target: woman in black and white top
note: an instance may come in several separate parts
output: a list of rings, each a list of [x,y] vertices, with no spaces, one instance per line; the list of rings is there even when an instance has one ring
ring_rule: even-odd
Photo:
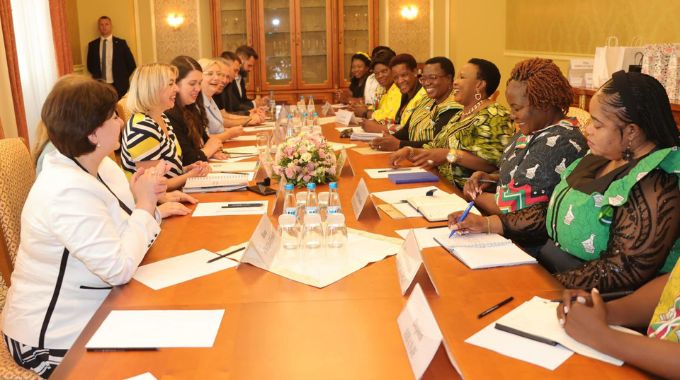
[[[113,286],[125,284],[130,280],[147,251],[160,232],[160,216],[156,207],[158,196],[165,192],[167,164],[162,161],[152,168],[137,170],[128,183],[125,174],[108,156],[118,144],[122,121],[115,112],[117,96],[112,87],[82,76],[67,76],[57,83],[45,101],[41,115],[50,139],[57,150],[46,155],[43,167],[27,198],[21,217],[21,240],[2,318],[2,331],[10,352],[17,363],[47,378],[61,360],[110,291]]]

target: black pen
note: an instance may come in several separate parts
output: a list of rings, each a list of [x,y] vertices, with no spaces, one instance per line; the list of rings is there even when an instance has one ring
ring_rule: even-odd
[[[448,227],[448,225],[432,225],[434,226],[430,226],[424,227],[427,229],[435,229]]]
[[[243,208],[258,207],[262,207],[264,203],[232,203],[225,205],[221,206],[221,208]]]
[[[493,180],[483,179],[478,179],[478,181],[484,183],[497,184],[497,181]],[[466,181],[470,180],[470,177],[466,177],[468,178],[462,178],[462,180],[466,180]]]
[[[380,170],[376,171],[379,173],[394,172],[409,171],[412,169],[410,168],[398,168],[394,169]]]
[[[160,350],[156,347],[89,347],[85,350],[88,352],[116,352],[137,351],[156,351]]]
[[[508,326],[497,323],[495,323],[495,328],[499,330],[503,331],[525,338],[553,346],[556,346],[558,343],[554,341],[535,335],[519,330],[513,328]]]
[[[478,319],[482,318],[506,304],[514,300],[514,297],[511,296],[495,305],[485,310],[478,315]]]
[[[239,248],[226,253],[220,255],[215,257],[208,260],[207,263],[211,263],[223,258],[224,258],[233,254],[241,251],[245,249],[246,248],[245,246],[240,248]]]

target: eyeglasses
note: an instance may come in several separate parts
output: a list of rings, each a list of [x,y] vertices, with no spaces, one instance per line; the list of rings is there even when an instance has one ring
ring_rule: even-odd
[[[448,76],[446,75],[439,75],[434,74],[426,76],[424,75],[419,78],[419,82],[422,84],[426,82],[433,82],[438,80],[440,78]]]

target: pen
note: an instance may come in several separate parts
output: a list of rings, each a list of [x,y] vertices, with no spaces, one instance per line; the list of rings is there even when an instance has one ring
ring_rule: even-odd
[[[156,347],[89,347],[85,350],[88,352],[115,352],[136,351],[156,351],[160,350]]]
[[[434,226],[430,226],[424,227],[427,229],[435,229],[448,227],[448,225],[432,225]]]
[[[211,263],[228,256],[241,251],[245,249],[247,247],[243,247],[236,249],[226,253],[220,255],[215,257],[208,260],[207,263]]]
[[[232,203],[225,205],[221,206],[221,208],[243,208],[258,207],[262,207],[264,203]]]
[[[228,171],[224,171],[214,170],[213,173],[219,173],[234,174],[245,175],[249,175],[250,173],[251,172],[246,172]]]
[[[380,170],[376,171],[379,173],[394,172],[406,171],[410,171],[412,169],[410,168],[395,168],[397,169]]]
[[[497,184],[497,181],[493,180],[483,179],[478,179],[478,181],[484,183]],[[468,178],[462,178],[462,180],[470,180],[470,177],[466,177]]]
[[[495,323],[495,328],[499,330],[503,331],[522,337],[533,340],[538,342],[543,343],[554,346],[556,346],[558,343],[554,341],[535,335],[519,330],[513,328],[508,326],[497,323]]]
[[[485,310],[478,315],[478,319],[482,318],[487,315],[503,306],[504,305],[515,299],[511,296],[495,305]]]
[[[466,218],[474,204],[474,201],[470,201],[468,204],[467,208],[466,208],[458,221],[458,222],[462,222]],[[450,232],[449,238],[452,238],[455,233],[458,230],[454,229]]]

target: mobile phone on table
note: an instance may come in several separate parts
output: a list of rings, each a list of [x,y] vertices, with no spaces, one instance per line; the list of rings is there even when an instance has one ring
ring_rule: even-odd
[[[260,184],[256,184],[258,185],[251,186],[247,186],[247,190],[264,196],[276,194],[276,190],[275,190],[270,187]]]

